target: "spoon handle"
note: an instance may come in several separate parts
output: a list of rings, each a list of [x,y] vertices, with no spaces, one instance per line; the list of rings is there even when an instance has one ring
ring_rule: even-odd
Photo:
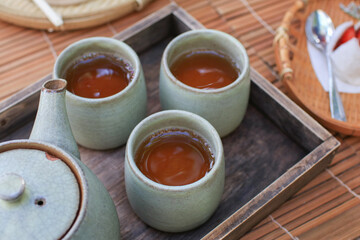
[[[338,92],[334,78],[332,69],[332,65],[330,57],[328,53],[325,53],[327,61],[329,80],[329,93],[330,105],[331,115],[334,119],[346,122],[346,117],[341,98]]]
[[[58,27],[62,25],[63,25],[63,21],[61,15],[60,15],[54,11],[54,9],[50,7],[50,5],[44,0],[33,0],[33,1],[40,9],[46,16],[53,25],[54,23],[54,26]]]

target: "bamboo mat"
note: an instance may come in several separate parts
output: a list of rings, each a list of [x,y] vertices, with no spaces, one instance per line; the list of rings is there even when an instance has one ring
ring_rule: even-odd
[[[335,136],[343,143],[329,167],[290,199],[256,226],[241,239],[354,239],[360,236],[360,138],[347,137],[336,134]],[[140,12],[98,27],[77,31],[50,33],[43,31],[26,29],[5,23],[0,21],[0,101],[51,72],[55,59],[67,45],[82,38],[94,36],[112,36],[144,17],[169,3],[169,0],[156,0]],[[272,43],[276,28],[280,25],[282,19],[287,9],[291,7],[295,0],[176,0],[175,2],[186,10],[208,28],[214,28],[231,34],[239,39],[246,48],[250,59],[251,65],[267,79],[283,91],[285,91],[276,71],[275,61]]]

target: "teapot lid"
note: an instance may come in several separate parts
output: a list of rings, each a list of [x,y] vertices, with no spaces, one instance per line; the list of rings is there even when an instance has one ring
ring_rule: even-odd
[[[1,234],[4,239],[41,239],[45,237],[49,239],[59,239],[66,234],[73,224],[76,218],[80,205],[80,187],[76,177],[71,169],[65,162],[54,156],[44,151],[35,149],[10,149],[0,153],[0,230]]]

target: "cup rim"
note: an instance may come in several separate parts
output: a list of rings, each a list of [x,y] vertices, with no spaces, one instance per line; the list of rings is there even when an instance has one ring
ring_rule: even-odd
[[[161,64],[164,68],[164,70],[169,77],[170,80],[177,85],[189,91],[200,93],[220,93],[228,90],[229,89],[233,88],[239,84],[245,79],[250,67],[249,60],[248,56],[244,47],[237,39],[230,35],[224,32],[218,30],[212,29],[199,29],[195,30],[191,30],[181,34],[174,38],[170,42],[165,49],[162,57]],[[215,34],[220,37],[229,41],[236,45],[242,53],[244,57],[244,66],[242,70],[236,80],[229,84],[221,88],[211,89],[201,89],[190,86],[182,82],[175,77],[172,73],[169,67],[167,59],[168,57],[168,53],[173,46],[179,41],[180,41],[184,38],[186,38],[195,34],[200,34]]]
[[[105,37],[91,37],[89,38],[82,39],[71,44],[66,47],[60,54],[56,60],[54,66],[52,76],[54,78],[64,78],[60,76],[57,71],[59,67],[59,63],[62,58],[72,50],[77,48],[84,43],[99,42],[110,42],[115,45],[116,45],[120,48],[125,49],[132,57],[135,63],[133,67],[134,69],[134,74],[132,79],[126,87],[120,91],[110,96],[105,97],[101,98],[90,98],[79,96],[71,92],[66,89],[66,95],[75,99],[89,102],[96,103],[111,101],[115,98],[126,94],[136,83],[139,80],[141,71],[141,65],[139,57],[136,53],[130,46],[123,42],[119,40],[113,38]]]
[[[220,136],[213,126],[205,119],[198,115],[193,113],[181,110],[165,110],[153,114],[142,120],[133,130],[128,139],[125,152],[126,156],[125,161],[129,162],[129,166],[138,179],[148,186],[159,190],[163,190],[173,192],[180,192],[186,190],[194,189],[206,184],[216,173],[220,169],[223,156],[223,147]],[[135,151],[132,153],[132,149],[136,150],[133,145],[138,135],[138,132],[150,122],[155,120],[162,121],[166,120],[168,118],[169,114],[177,117],[180,115],[185,118],[191,118],[202,124],[210,133],[213,139],[214,143],[213,147],[219,149],[216,153],[214,158],[215,162],[211,170],[205,176],[194,182],[189,184],[177,186],[173,186],[161,184],[154,181],[145,176],[137,166],[134,159]],[[157,129],[156,131],[161,129]],[[189,129],[190,131],[193,129]]]

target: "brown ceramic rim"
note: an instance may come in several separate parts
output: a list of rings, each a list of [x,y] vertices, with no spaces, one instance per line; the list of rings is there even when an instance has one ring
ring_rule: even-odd
[[[185,90],[197,93],[201,93],[205,94],[212,93],[220,93],[228,90],[246,81],[243,80],[249,72],[250,65],[249,64],[249,59],[243,46],[237,39],[230,35],[226,33],[217,30],[211,29],[202,29],[200,30],[195,30],[189,31],[179,35],[172,40],[166,47],[163,54],[162,61],[162,65],[166,74],[173,83],[180,87],[185,89]],[[207,35],[205,34],[211,35],[215,35],[222,38],[232,42],[242,52],[242,56],[244,60],[244,65],[242,69],[240,69],[240,73],[236,80],[230,84],[221,88],[213,89],[201,89],[192,87],[180,81],[174,76],[169,68],[168,61],[168,54],[172,47],[173,48],[175,44],[185,38],[189,37],[193,35],[200,35],[198,34]],[[226,56],[230,54],[222,51],[220,52]],[[230,57],[238,66],[238,61]],[[211,50],[216,50],[215,48]]]
[[[39,141],[27,140],[13,140],[0,144],[0,153],[11,150],[20,149],[29,149],[40,150],[50,154],[62,160],[71,170],[77,180],[80,192],[80,199],[78,208],[76,216],[68,229],[62,236],[60,239],[70,239],[73,235],[79,228],[84,219],[86,212],[86,208],[88,201],[88,192],[87,194],[88,185],[83,171],[79,165],[73,159],[73,157],[64,151],[53,145]]]
[[[53,79],[46,81],[43,85],[41,89],[41,91],[46,92],[55,92],[53,93],[62,92],[65,88],[66,90],[67,82],[67,81],[63,79],[59,78],[57,79]]]
[[[215,170],[221,168],[221,159],[224,158],[223,153],[223,148],[220,136],[212,125],[208,121],[201,117],[195,114],[186,111],[178,110],[168,110],[164,111],[158,112],[149,116],[140,122],[134,129],[130,135],[128,142],[126,146],[126,161],[128,161],[130,169],[136,176],[140,180],[145,184],[152,188],[160,190],[164,190],[174,192],[180,192],[197,188],[201,186],[206,184],[208,179],[210,179],[216,174]],[[205,138],[198,130],[187,127],[177,126],[167,126],[153,130],[149,133],[151,134],[160,130],[172,128],[183,129],[189,130],[194,132],[203,138],[205,141],[214,143],[213,149],[214,157],[215,162],[212,169],[203,177],[197,181],[186,185],[178,186],[171,186],[158,183],[146,177],[139,169],[136,164],[134,160],[135,151],[136,151],[134,144],[138,137],[136,134],[142,131],[142,128],[146,126],[150,121],[156,121],[161,122],[167,120],[169,117],[169,115],[174,115],[178,119],[180,114],[182,118],[191,118],[206,127],[207,131],[211,132],[212,142]],[[146,139],[142,139],[142,141]]]

